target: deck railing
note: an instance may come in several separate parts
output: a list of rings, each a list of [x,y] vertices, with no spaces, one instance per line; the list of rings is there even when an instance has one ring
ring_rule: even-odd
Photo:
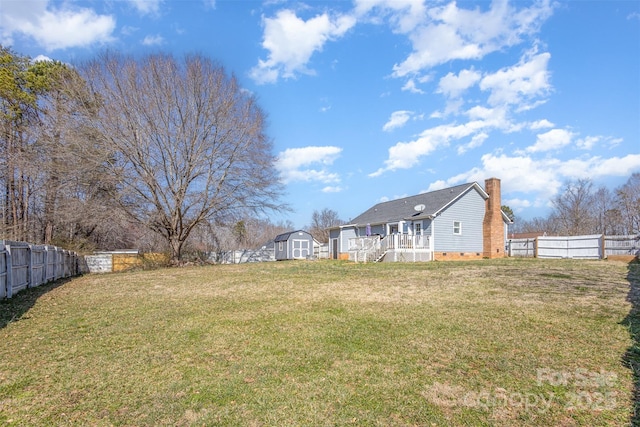
[[[420,235],[398,234],[394,234],[382,237],[378,236],[357,237],[349,239],[349,252],[354,254],[355,261],[378,261],[390,250],[407,250],[422,251],[431,250],[429,236]]]

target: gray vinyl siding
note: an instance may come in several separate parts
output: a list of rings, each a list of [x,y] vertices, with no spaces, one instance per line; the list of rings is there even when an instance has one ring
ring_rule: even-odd
[[[431,230],[433,221],[429,220],[424,220],[423,223],[423,235],[427,235],[430,236],[431,234]]]
[[[349,248],[349,239],[357,237],[355,227],[349,227],[347,228],[343,228],[340,236],[340,240],[338,245],[338,249],[339,253],[346,253]]]
[[[476,191],[473,190],[468,192],[446,209],[439,214],[434,221],[434,250],[438,252],[483,252],[483,222],[485,207],[485,199]],[[460,221],[462,228],[462,233],[456,236],[453,232],[454,221]]]
[[[278,260],[288,259],[288,241],[282,241],[278,242],[275,242],[275,259]]]
[[[375,235],[378,234],[383,236],[386,234],[385,231],[385,225],[383,224],[375,224],[370,226],[371,228],[371,235]],[[358,225],[357,228],[353,228],[354,232],[355,233],[349,237],[359,237],[366,236],[366,225],[362,226]]]

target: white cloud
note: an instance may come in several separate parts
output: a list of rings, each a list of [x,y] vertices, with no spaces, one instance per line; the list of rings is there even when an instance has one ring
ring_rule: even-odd
[[[327,186],[322,189],[322,192],[327,193],[338,193],[343,191],[344,190],[342,187],[338,186]]]
[[[146,46],[158,46],[164,44],[164,38],[160,35],[148,35],[143,39],[142,44]]]
[[[413,79],[409,79],[404,85],[401,89],[403,91],[407,91],[411,93],[422,94],[426,93],[421,89],[417,87],[415,82]]]
[[[547,67],[550,56],[549,53],[534,54],[530,57],[523,57],[517,65],[510,67],[503,68],[495,73],[483,77],[480,83],[480,89],[490,92],[488,103],[493,106],[498,105],[509,105],[525,103],[533,99],[547,94],[551,88],[549,81],[549,74]],[[529,109],[521,106],[522,109]]]
[[[400,142],[389,148],[389,157],[385,162],[385,166],[370,174],[370,177],[380,176],[383,172],[401,169],[407,169],[412,167],[419,163],[421,157],[429,154],[439,148],[450,144],[450,141],[467,137],[483,130],[491,126],[491,123],[481,120],[476,120],[461,125],[451,124],[443,125],[428,129],[422,132],[417,139],[409,142]]]
[[[395,32],[406,34],[414,29],[425,20],[427,11],[423,0],[355,0],[356,5],[355,12],[362,19],[364,15],[368,15],[373,22],[377,22],[386,17],[391,23]]]
[[[39,55],[34,58],[33,57],[33,62],[53,62],[53,59],[47,56],[43,55]]]
[[[531,123],[530,122],[528,126],[531,130],[535,130],[547,128],[551,128],[555,126],[554,124],[546,119],[542,119]]]
[[[536,143],[533,145],[526,148],[526,151],[531,153],[557,150],[570,144],[576,134],[565,129],[553,129],[545,133],[537,135]]]
[[[482,132],[473,136],[470,142],[467,144],[462,145],[458,147],[457,151],[459,155],[463,154],[469,150],[475,148],[480,147],[489,136],[487,133]]]
[[[603,139],[602,137],[598,136],[587,136],[587,137],[576,140],[576,145],[580,148],[586,150],[590,150],[599,142]]]
[[[145,15],[156,15],[159,13],[161,4],[163,3],[163,0],[129,0],[129,2],[140,14]]]
[[[403,126],[412,118],[413,112],[404,110],[399,110],[401,111],[396,111],[392,113],[388,121],[384,125],[382,129],[383,131],[388,132],[394,129],[399,128]]]
[[[634,172],[640,171],[640,154],[630,154],[623,157],[602,158],[598,156],[582,159],[573,159],[566,162],[563,167],[566,169],[561,172],[572,179],[583,178],[595,178],[609,176],[629,176]]]
[[[74,7],[65,2],[60,8],[50,7],[50,1],[29,1],[29,7],[24,7],[24,2],[4,2],[0,11],[0,20],[2,24],[2,44],[11,44],[15,35],[20,34],[32,38],[41,46],[48,51],[73,47],[83,47],[98,43],[106,43],[112,41],[112,34],[115,28],[115,18],[110,15],[98,15],[93,9]]]
[[[524,36],[529,36],[538,32],[541,25],[552,13],[553,7],[548,0],[536,2],[531,7],[518,10],[510,6],[506,0],[498,0],[491,3],[489,10],[483,13],[479,8],[471,9],[458,8],[456,1],[442,6],[435,6],[427,11],[428,18],[419,25],[398,27],[398,31],[408,35],[413,45],[413,52],[402,62],[393,67],[393,76],[400,77],[413,74],[456,59],[480,59],[489,53],[520,43]]]
[[[586,178],[592,179],[608,176],[628,176],[640,170],[640,154],[632,154],[622,157],[603,158],[598,156],[575,159],[563,160],[546,157],[539,160],[527,155],[511,156],[504,154],[486,154],[481,157],[482,166],[475,168],[446,180],[435,181],[427,191],[444,188],[462,183],[475,181],[482,184],[487,177],[495,176],[501,179],[503,194],[514,193],[535,194],[535,206],[557,195],[565,181]],[[516,199],[505,199],[509,206],[517,206]],[[522,201],[520,205],[527,208],[526,201]]]
[[[328,171],[326,167],[331,165],[339,156],[343,148],[332,146],[309,146],[300,148],[289,148],[279,154],[276,163],[276,168],[280,171],[281,179],[286,183],[297,181],[316,181],[324,183],[336,183],[340,181],[339,175]],[[320,167],[312,168],[316,165]]]
[[[476,181],[482,185],[487,177],[494,176],[501,178],[503,194],[515,191],[526,193],[547,192],[554,195],[563,184],[557,170],[561,167],[561,161],[553,159],[536,160],[527,155],[516,156],[486,154],[481,157],[482,167],[477,167],[451,178],[446,181],[447,186]]]
[[[448,99],[446,103],[443,111],[436,111],[431,114],[430,118],[444,118],[452,114],[458,115],[460,111],[464,105],[464,100],[461,98],[456,98],[452,99]]]
[[[321,50],[326,42],[342,37],[355,23],[355,18],[345,15],[332,17],[327,14],[318,15],[306,21],[298,17],[293,11],[286,9],[278,12],[274,18],[264,18],[264,31],[262,47],[269,51],[267,60],[258,60],[258,65],[251,70],[250,75],[257,83],[274,83],[280,78],[292,78],[300,73],[313,74],[313,71],[306,66],[314,52]]]
[[[526,209],[533,207],[534,203],[527,199],[513,198],[503,199],[502,204],[508,206],[514,210],[514,212],[521,212]]]
[[[467,70],[462,70],[456,75],[450,72],[445,76],[440,79],[436,93],[441,93],[448,97],[453,97],[455,98],[459,96],[466,90],[476,84],[481,78],[481,74],[473,69]]]

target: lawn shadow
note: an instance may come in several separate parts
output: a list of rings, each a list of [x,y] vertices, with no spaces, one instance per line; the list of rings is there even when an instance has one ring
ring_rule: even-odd
[[[70,278],[56,280],[55,281],[32,288],[21,291],[12,296],[12,298],[0,300],[0,329],[4,328],[9,324],[20,319],[23,315],[31,309],[35,303],[41,296],[58,287],[70,281]]]
[[[630,422],[632,426],[640,426],[640,262],[637,258],[628,263],[628,270],[627,279],[629,282],[629,290],[627,299],[631,304],[631,308],[628,314],[621,323],[628,328],[632,343],[623,356],[622,359],[623,364],[632,371],[633,375],[632,409],[630,416]]]

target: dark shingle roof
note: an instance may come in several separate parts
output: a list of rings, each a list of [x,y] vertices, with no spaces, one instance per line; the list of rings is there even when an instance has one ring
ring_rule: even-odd
[[[286,241],[287,241],[292,234],[301,232],[302,233],[310,235],[310,234],[303,230],[294,230],[296,231],[291,231],[277,235],[274,240],[275,242]]]
[[[487,196],[483,189],[476,183],[474,182],[412,196],[380,203],[373,206],[366,211],[354,218],[350,223],[359,225],[366,224],[376,224],[392,222],[411,218],[416,219],[425,218],[434,215],[470,189],[475,187],[483,196]],[[419,205],[425,205],[424,211],[419,212],[414,209]]]

